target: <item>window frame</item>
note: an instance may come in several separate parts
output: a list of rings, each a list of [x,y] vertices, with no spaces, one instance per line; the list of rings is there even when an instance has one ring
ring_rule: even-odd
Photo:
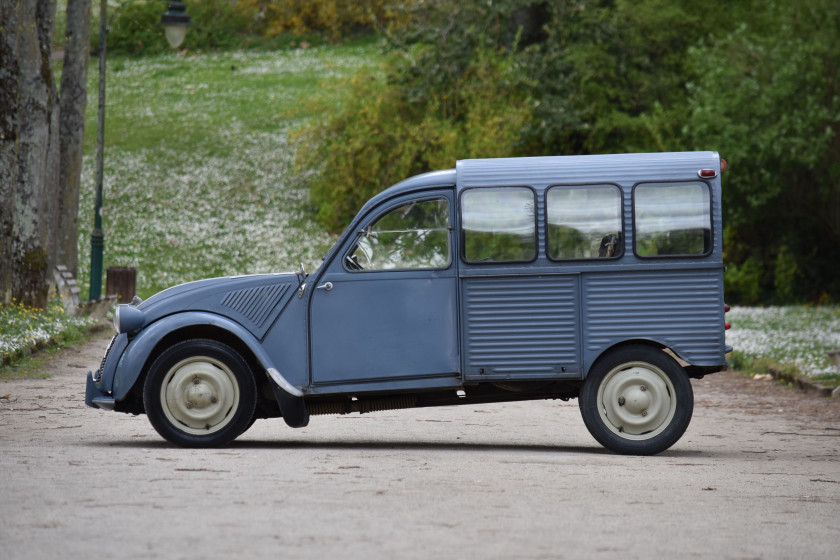
[[[536,189],[529,185],[493,185],[491,186],[478,186],[466,187],[461,190],[458,195],[459,241],[459,246],[460,257],[462,262],[469,265],[486,266],[516,264],[526,264],[535,262],[539,257],[539,227],[538,194]],[[534,249],[532,258],[525,260],[508,260],[472,261],[467,259],[466,250],[466,242],[467,232],[465,228],[464,211],[464,195],[473,190],[484,191],[496,190],[499,189],[524,189],[531,192],[534,207],[533,214],[533,235]]]
[[[344,271],[352,274],[367,273],[412,272],[441,271],[448,270],[453,266],[454,260],[453,242],[452,235],[454,230],[452,201],[451,197],[444,193],[439,193],[425,197],[402,199],[393,204],[388,206],[369,220],[363,220],[360,227],[349,240],[348,247],[342,254],[341,261],[341,266]],[[352,269],[347,266],[347,260],[354,252],[358,245],[359,240],[366,227],[372,227],[387,215],[401,207],[412,203],[417,204],[438,200],[445,200],[448,206],[447,218],[448,224],[446,228],[447,232],[448,260],[444,266],[436,267],[410,268],[400,268]]]
[[[597,183],[563,184],[553,184],[547,187],[544,192],[545,235],[545,253],[548,260],[554,262],[595,262],[612,261],[620,259],[625,255],[626,251],[627,240],[625,222],[624,191],[619,184],[608,182],[599,182]],[[550,224],[549,219],[549,192],[554,189],[576,189],[589,188],[592,187],[604,189],[613,188],[618,191],[619,229],[621,236],[621,249],[620,253],[611,257],[567,258],[557,258],[551,255],[550,246],[549,228]]]
[[[636,258],[646,260],[695,258],[696,259],[708,258],[714,251],[715,242],[714,203],[713,195],[714,191],[710,182],[702,179],[665,180],[639,181],[632,186],[631,211],[633,234],[633,253]],[[648,185],[668,185],[675,186],[692,184],[705,187],[708,197],[709,240],[709,248],[702,253],[688,253],[661,255],[640,255],[637,250],[639,236],[638,238],[636,203],[636,191],[638,187]]]

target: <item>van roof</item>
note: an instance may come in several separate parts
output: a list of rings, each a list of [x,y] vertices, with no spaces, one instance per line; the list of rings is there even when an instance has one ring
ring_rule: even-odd
[[[633,184],[642,180],[649,181],[697,178],[700,169],[714,169],[719,176],[721,171],[720,157],[717,152],[709,151],[690,152],[651,153],[507,158],[458,160],[456,167],[456,182],[458,189],[481,186],[545,186],[557,184],[589,184],[603,182],[622,184]]]

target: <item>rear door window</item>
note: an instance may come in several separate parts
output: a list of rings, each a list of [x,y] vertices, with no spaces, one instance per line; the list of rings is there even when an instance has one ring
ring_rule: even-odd
[[[535,194],[531,188],[526,187],[468,188],[461,196],[464,257],[465,261],[472,263],[528,262],[535,260],[537,254]]]

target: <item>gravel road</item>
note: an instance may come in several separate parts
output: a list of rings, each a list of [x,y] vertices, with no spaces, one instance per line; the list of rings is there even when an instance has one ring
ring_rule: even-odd
[[[603,450],[586,432],[575,402],[553,401],[397,411],[338,417],[316,416],[306,429],[291,430],[280,420],[261,420],[227,449],[186,451],[165,443],[144,418],[85,408],[83,401],[86,371],[96,368],[109,338],[106,332],[84,346],[63,350],[44,368],[51,378],[0,382],[0,553],[3,559],[117,556],[124,558],[447,558],[837,558],[840,545],[840,404],[774,384],[723,373],[695,382],[695,416],[686,434],[671,450],[654,457],[621,457]]]

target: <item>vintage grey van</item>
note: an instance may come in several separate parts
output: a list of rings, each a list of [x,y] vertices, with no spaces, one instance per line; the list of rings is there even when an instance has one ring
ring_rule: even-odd
[[[282,417],[290,427],[305,427],[312,415],[511,401],[577,398],[587,430],[605,447],[618,453],[655,454],[672,446],[686,430],[693,412],[692,379],[726,369],[720,175],[726,164],[716,152],[693,152],[463,160],[453,169],[421,174],[387,189],[366,203],[316,271],[209,279],[185,284],[117,308],[113,322],[117,331],[97,371],[87,374],[86,405],[147,416],[160,435],[178,445],[194,447],[223,446],[246,431],[257,418]]]

